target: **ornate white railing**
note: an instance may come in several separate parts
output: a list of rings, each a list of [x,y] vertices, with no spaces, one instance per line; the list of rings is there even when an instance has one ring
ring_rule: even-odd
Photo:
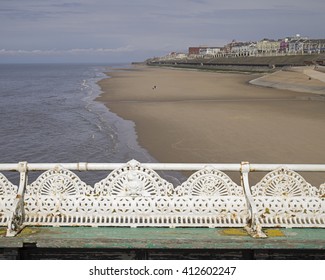
[[[15,164],[0,164],[0,171],[11,171],[20,173],[19,187],[14,185],[0,172],[0,226],[7,226],[7,236],[14,236],[25,226],[97,226],[164,227],[244,227],[253,237],[265,237],[261,227],[325,227],[325,183],[317,187],[310,185],[298,172],[302,171],[315,172],[325,172],[325,164],[306,165],[290,164],[279,165],[275,164],[250,164],[246,162],[239,164],[169,164],[153,163],[143,164],[131,159],[127,164],[111,163],[83,163],[37,164],[22,162]],[[174,186],[159,176],[156,171],[195,171],[182,185]],[[73,171],[111,171],[105,178],[91,186],[82,181]],[[254,186],[249,185],[249,173],[258,171],[270,172]],[[241,185],[236,184],[226,174],[227,170],[241,173]],[[29,183],[27,174],[36,171],[44,171],[34,182]]]

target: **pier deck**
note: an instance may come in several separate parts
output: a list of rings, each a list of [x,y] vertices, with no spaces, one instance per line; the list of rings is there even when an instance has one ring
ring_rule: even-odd
[[[238,228],[218,228],[214,229],[202,228],[124,228],[102,227],[95,228],[89,227],[25,227],[16,237],[4,237],[6,228],[0,228],[0,259],[86,259],[198,259],[325,259],[325,229],[303,229],[299,228],[289,229],[263,229],[269,238],[258,239],[250,237],[245,230]]]

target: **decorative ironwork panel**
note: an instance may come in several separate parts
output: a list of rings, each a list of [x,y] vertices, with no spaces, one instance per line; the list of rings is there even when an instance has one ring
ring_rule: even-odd
[[[320,186],[319,190],[321,198],[325,198],[325,183],[321,185]]]
[[[174,191],[173,185],[160,177],[156,172],[151,169],[144,167],[138,162],[134,160],[131,160],[124,166],[111,172],[106,178],[99,182],[95,184],[95,193],[105,196],[107,195],[111,196],[133,196],[131,197],[140,196],[172,196]]]
[[[26,187],[26,194],[31,195],[38,196],[42,195],[49,196],[59,196],[82,195],[89,195],[93,191],[91,187],[82,182],[78,176],[74,173],[66,169],[57,166],[56,168],[47,171],[42,174],[38,177],[36,181]]]
[[[194,173],[181,185],[176,188],[175,195],[179,197],[180,203],[185,206],[181,208],[183,213],[189,213],[192,215],[200,214],[199,215],[205,214],[208,216],[212,216],[219,221],[223,220],[226,216],[228,218],[220,224],[231,226],[236,226],[238,223],[237,219],[240,219],[245,225],[249,216],[248,212],[247,205],[242,186],[235,184],[225,173],[207,166],[207,167]]]
[[[242,199],[227,197],[220,199],[216,198],[200,197],[191,198],[142,196],[133,197],[109,196],[97,197],[77,198],[72,207],[78,204],[77,208],[72,208],[73,212],[65,211],[67,207],[60,209],[60,204],[56,199],[52,198],[49,200],[39,202],[47,204],[40,215],[27,215],[25,225],[34,225],[38,224],[60,226],[84,225],[89,226],[123,226],[136,227],[140,226],[153,227],[212,227],[245,226],[247,222],[245,203]],[[239,207],[243,211],[238,211]]]
[[[234,183],[226,174],[218,170],[211,168],[208,166],[203,169],[196,172],[189,177],[188,180],[176,189],[176,193],[181,196],[185,195],[200,196],[240,196],[240,197],[244,196],[243,188]]]
[[[47,171],[40,175],[35,182],[30,185],[27,185],[24,198],[25,204],[26,223],[29,224],[32,220],[34,224],[41,222],[45,222],[45,225],[50,219],[52,224],[59,224],[64,216],[69,215],[79,215],[88,209],[89,205],[84,200],[93,194],[93,188],[82,182],[78,176],[72,172],[59,166],[58,165],[55,169]]]
[[[13,205],[16,195],[17,195],[18,187],[12,184],[4,175],[0,173],[0,225],[7,225],[10,214],[14,211],[14,205]]]
[[[317,227],[325,227],[325,198],[322,186],[318,189],[307,183],[303,177],[297,173],[286,168],[279,168],[269,173],[256,185],[251,188],[254,201],[258,213],[258,219],[262,226],[269,227],[277,226],[284,227],[306,227],[310,226]]]
[[[303,177],[297,173],[289,169],[283,167],[275,170],[269,173],[257,184],[251,188],[253,196],[279,196],[283,197],[300,196],[316,196],[318,192],[317,188],[314,187],[307,183]]]
[[[59,168],[45,172],[33,183],[26,188],[25,200],[26,224],[57,225],[124,226],[136,227],[141,226],[167,226],[171,227],[182,226],[196,227],[201,226],[209,227],[226,226],[243,226],[247,224],[248,214],[246,201],[240,186],[236,185],[227,175],[219,171],[208,168],[197,172],[183,184],[177,187],[177,193],[172,185],[160,177],[157,173],[135,161],[130,161],[126,165],[111,172],[106,178],[95,184],[94,188],[88,186],[79,179],[75,174],[68,170]],[[185,190],[182,194],[179,190]]]

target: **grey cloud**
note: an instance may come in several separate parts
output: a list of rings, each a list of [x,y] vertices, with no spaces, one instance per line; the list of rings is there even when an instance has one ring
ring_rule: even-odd
[[[83,5],[79,2],[64,2],[66,3],[51,4],[50,6],[52,7],[67,8],[73,8],[82,7]]]
[[[84,49],[82,48],[78,49],[58,50],[54,49],[50,50],[20,50],[22,49],[16,50],[12,50],[0,49],[0,56],[3,55],[10,55],[14,56],[25,55],[52,55],[73,54],[77,55],[82,54],[90,54],[111,53],[119,53],[130,52],[134,50],[132,46],[123,46],[125,47],[113,48],[99,48],[95,49],[95,48]]]

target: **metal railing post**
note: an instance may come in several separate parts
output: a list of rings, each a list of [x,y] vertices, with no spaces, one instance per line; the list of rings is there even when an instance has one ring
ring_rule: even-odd
[[[24,195],[27,183],[27,162],[19,162],[19,165],[18,169],[20,173],[20,180],[17,195],[14,201],[13,212],[9,220],[8,225],[6,236],[14,236],[20,231],[21,231],[24,226],[23,224],[25,215],[24,210]]]
[[[250,213],[250,219],[249,219],[247,224],[245,227],[245,229],[252,237],[257,238],[264,238],[268,237],[263,233],[261,226],[258,221],[257,216],[257,212],[251,192],[250,188],[248,175],[250,171],[250,166],[249,162],[242,162],[241,165],[241,183],[244,189],[247,205],[248,209]]]

